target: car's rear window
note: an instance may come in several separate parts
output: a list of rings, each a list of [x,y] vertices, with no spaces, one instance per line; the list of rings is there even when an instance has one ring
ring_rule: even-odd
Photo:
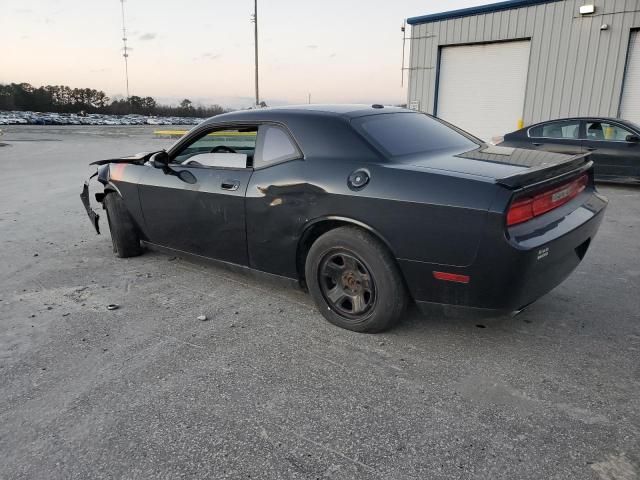
[[[357,118],[351,123],[370,140],[391,156],[400,156],[439,150],[462,148],[473,148],[477,145],[469,138],[450,127],[426,115],[418,113],[393,113],[373,115]]]

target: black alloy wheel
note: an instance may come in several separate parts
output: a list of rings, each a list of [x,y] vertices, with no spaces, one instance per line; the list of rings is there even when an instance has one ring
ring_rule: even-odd
[[[389,250],[380,240],[361,228],[353,226],[343,226],[331,230],[323,234],[311,245],[305,261],[305,281],[320,312],[328,321],[338,326],[352,331],[372,333],[384,331],[399,322],[410,299],[405,287],[404,281],[395,259]]]
[[[358,258],[352,253],[341,249],[329,253],[322,259],[319,271],[319,282],[322,293],[328,304],[339,314],[348,319],[360,319],[366,316],[374,307],[376,300],[376,289],[374,279],[364,262]]]

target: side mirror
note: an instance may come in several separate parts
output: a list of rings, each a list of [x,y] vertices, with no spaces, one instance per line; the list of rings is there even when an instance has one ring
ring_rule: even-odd
[[[627,135],[626,140],[626,142],[636,143],[640,142],[640,137],[637,135]]]
[[[161,151],[157,153],[151,158],[151,161],[152,165],[156,168],[162,169],[167,168],[168,165],[170,161],[169,157],[166,151]]]

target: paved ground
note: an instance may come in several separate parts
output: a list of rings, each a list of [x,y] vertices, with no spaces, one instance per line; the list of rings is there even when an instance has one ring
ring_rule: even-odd
[[[633,479],[640,474],[640,188],[601,187],[612,201],[601,231],[581,266],[565,283],[517,317],[481,320],[410,315],[401,326],[383,335],[361,335],[338,329],[325,322],[304,294],[264,284],[228,272],[153,253],[124,261],[112,257],[109,235],[95,236],[78,198],[88,161],[165,146],[168,141],[153,139],[149,128],[7,127],[0,156],[0,478],[187,478],[578,479]],[[195,318],[204,312],[211,320],[202,323]],[[119,310],[107,311],[109,302],[121,305]]]

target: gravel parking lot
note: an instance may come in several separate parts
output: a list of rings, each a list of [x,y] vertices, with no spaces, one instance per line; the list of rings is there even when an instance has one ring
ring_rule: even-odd
[[[165,147],[174,140],[153,139],[153,127],[13,127],[5,127],[0,149],[0,265],[0,478],[142,478],[521,479],[636,479],[640,471],[640,188],[601,186],[611,203],[599,234],[579,269],[562,285],[516,317],[484,319],[408,314],[402,325],[383,335],[365,335],[339,329],[324,321],[307,295],[219,269],[152,252],[133,259],[114,259],[104,215],[102,236],[95,235],[78,197],[91,160]],[[111,302],[121,308],[107,311]],[[209,321],[196,320],[203,313]]]

